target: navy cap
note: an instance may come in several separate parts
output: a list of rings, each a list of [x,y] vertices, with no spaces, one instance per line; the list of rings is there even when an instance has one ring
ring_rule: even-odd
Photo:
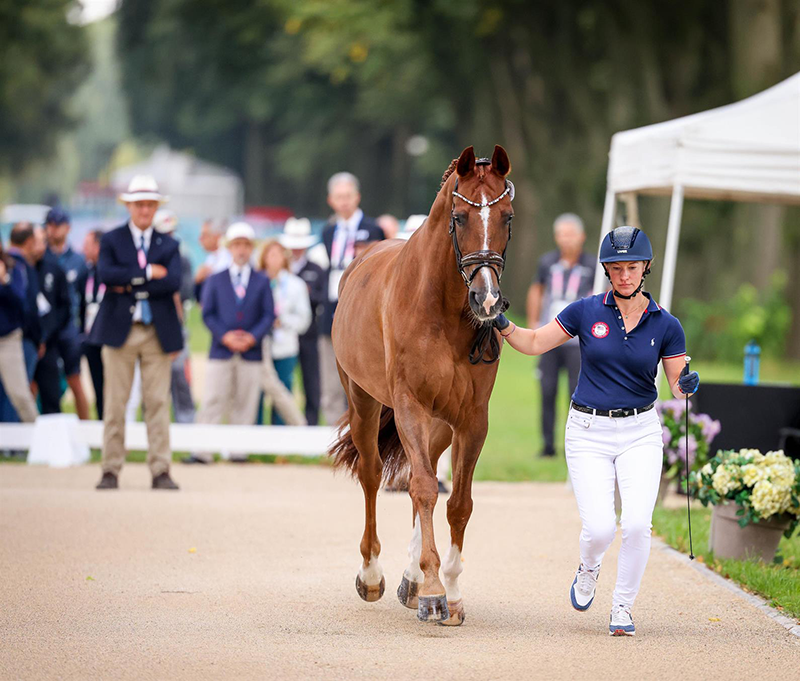
[[[69,224],[71,222],[69,214],[64,210],[60,208],[51,208],[48,212],[45,219],[45,223],[54,224],[59,225],[65,223]]]
[[[599,262],[604,263],[630,261],[648,261],[653,260],[653,250],[649,239],[643,231],[637,228],[629,226],[622,226],[610,231],[604,238],[601,244]]]

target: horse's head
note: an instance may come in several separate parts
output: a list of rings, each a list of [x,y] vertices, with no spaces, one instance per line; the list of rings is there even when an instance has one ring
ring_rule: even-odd
[[[499,145],[494,148],[493,159],[476,159],[472,146],[466,148],[459,157],[456,167],[457,178],[454,185],[450,226],[457,262],[462,276],[469,289],[468,300],[471,311],[480,323],[491,322],[502,310],[503,298],[500,288],[500,280],[505,264],[505,252],[511,233],[513,186],[506,178],[511,168],[506,151]]]

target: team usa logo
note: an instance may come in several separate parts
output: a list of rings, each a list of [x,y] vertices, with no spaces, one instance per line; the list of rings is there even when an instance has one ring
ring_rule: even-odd
[[[596,322],[591,329],[592,335],[597,338],[605,338],[609,333],[609,327],[606,323],[602,322]]]

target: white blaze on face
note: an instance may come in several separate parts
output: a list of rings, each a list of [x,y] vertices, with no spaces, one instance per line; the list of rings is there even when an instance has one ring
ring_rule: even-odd
[[[483,304],[484,310],[488,316],[492,307],[497,302],[498,298],[492,294],[492,286],[490,269],[485,267],[481,269],[481,274],[483,278],[486,294]],[[489,250],[489,225],[490,207],[484,204],[480,211],[480,216],[482,221],[484,233],[483,244],[482,250]],[[482,203],[486,204],[487,200],[485,193],[482,193]]]
[[[383,576],[383,571],[378,559],[378,556],[373,555],[367,565],[362,565],[359,571],[359,575],[363,583],[369,586],[375,586],[379,585]]]
[[[424,576],[420,566],[420,562],[422,542],[422,538],[419,514],[416,514],[412,536],[408,547],[409,565],[404,574],[409,581],[420,583],[424,582]]]
[[[447,555],[442,565],[442,569],[447,598],[448,602],[455,602],[461,599],[461,595],[458,585],[458,578],[463,570],[463,565],[461,559],[461,552],[455,545],[451,545]]]

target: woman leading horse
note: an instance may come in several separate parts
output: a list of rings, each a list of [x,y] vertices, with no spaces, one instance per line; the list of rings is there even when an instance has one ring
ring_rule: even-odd
[[[505,309],[500,287],[505,251],[511,235],[513,185],[506,179],[511,167],[505,149],[496,145],[492,159],[477,159],[471,146],[449,167],[426,222],[406,243],[394,240],[376,244],[351,264],[342,280],[332,336],[341,380],[350,403],[337,441],[331,450],[336,465],[350,469],[357,477],[365,495],[366,521],[361,547],[363,562],[356,579],[357,592],[367,602],[382,597],[385,582],[379,560],[381,546],[376,529],[376,497],[383,477],[388,480],[410,463],[410,490],[414,519],[408,564],[397,592],[402,604],[418,610],[418,619],[459,626],[465,618],[458,582],[465,529],[472,511],[471,487],[474,469],[488,430],[488,403],[495,381],[499,348],[493,321]],[[444,585],[439,576],[441,562],[434,542],[433,511],[439,494],[435,470],[438,457],[452,443],[453,490],[446,508],[451,531],[450,546],[443,565]]]

